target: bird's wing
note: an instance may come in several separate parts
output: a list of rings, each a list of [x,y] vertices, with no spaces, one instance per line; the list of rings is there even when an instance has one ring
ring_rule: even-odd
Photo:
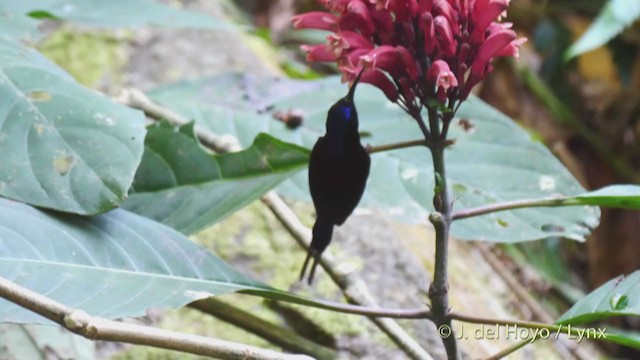
[[[334,224],[341,225],[353,211],[362,197],[370,169],[370,158],[365,149],[358,143],[348,149],[344,157],[337,158],[331,157],[326,139],[322,136],[316,143],[311,153],[309,165],[309,180],[310,190],[318,217],[322,217]]]
[[[334,213],[335,205],[336,180],[334,174],[335,162],[330,158],[328,148],[328,143],[325,137],[320,137],[311,152],[309,164],[309,182],[310,190],[318,216],[326,216],[328,220],[334,223],[330,214]]]
[[[364,192],[370,169],[370,159],[369,155],[363,147],[359,144],[349,151],[348,159],[343,170],[344,182],[340,196],[336,199],[340,204],[337,208],[339,209],[335,215],[336,224],[341,225],[351,214],[358,204]]]

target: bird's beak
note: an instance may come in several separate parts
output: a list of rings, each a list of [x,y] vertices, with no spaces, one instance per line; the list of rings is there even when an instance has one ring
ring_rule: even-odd
[[[359,82],[361,77],[365,70],[364,66],[363,68],[358,74],[356,78],[352,84],[348,93],[345,99],[351,103],[353,103],[356,87],[357,86]]]

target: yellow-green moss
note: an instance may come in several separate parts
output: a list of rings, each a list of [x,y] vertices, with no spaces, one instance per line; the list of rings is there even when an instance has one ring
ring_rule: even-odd
[[[83,32],[71,27],[64,26],[55,32],[39,46],[39,50],[46,56],[68,72],[80,83],[89,87],[96,87],[102,79],[108,76],[112,82],[121,82],[121,70],[126,61],[126,54],[124,44],[126,37],[122,31],[117,33],[102,31]]]

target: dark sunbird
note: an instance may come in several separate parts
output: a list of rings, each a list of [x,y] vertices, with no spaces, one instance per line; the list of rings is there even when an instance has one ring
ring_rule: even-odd
[[[364,191],[370,168],[370,161],[369,154],[361,144],[358,128],[358,117],[354,102],[354,93],[363,71],[361,71],[356,78],[347,95],[332,106],[328,113],[326,124],[326,134],[318,139],[311,153],[309,165],[309,184],[317,216],[316,222],[313,228],[313,238],[299,278],[304,278],[309,260],[313,257],[313,262],[307,283],[311,283],[321,255],[331,241],[334,225],[342,225],[355,208],[360,200]]]

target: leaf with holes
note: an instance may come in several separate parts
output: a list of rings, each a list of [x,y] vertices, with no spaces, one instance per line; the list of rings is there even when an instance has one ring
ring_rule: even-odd
[[[114,103],[102,96],[79,85],[68,75],[34,50],[14,42],[0,39],[0,138],[0,195],[37,206],[81,214],[94,214],[103,212],[118,206],[123,200],[132,181],[143,152],[144,126],[144,117],[142,113]]]
[[[164,223],[185,234],[191,234],[213,224],[262,196],[266,192],[303,169],[308,162],[309,151],[295,145],[285,143],[266,134],[259,134],[251,146],[241,152],[216,155],[207,154],[194,136],[193,123],[177,129],[163,122],[150,128],[145,143],[145,151],[141,165],[136,175],[132,193],[122,206],[131,211]]]
[[[99,0],[66,1],[56,0],[19,0],[0,3],[0,11],[7,13],[25,15],[29,14],[37,18],[53,18],[99,27],[136,27],[150,25],[173,28],[200,28],[211,29],[230,28],[230,25],[226,24],[220,20],[204,14],[185,10],[151,0],[106,1]]]
[[[260,132],[267,132],[283,140],[310,148],[324,132],[327,110],[334,102],[346,94],[347,88],[334,78],[313,82],[265,79],[261,80],[236,74],[228,74],[191,81],[183,81],[156,89],[148,93],[151,97],[204,127],[219,134],[236,136],[245,147]],[[446,153],[449,180],[455,195],[454,209],[459,209],[512,200],[560,195],[573,196],[584,192],[583,188],[559,161],[541,144],[535,141],[510,119],[477,98],[471,98],[461,108],[450,135],[456,142]],[[426,148],[411,148],[372,155],[372,170],[361,205],[381,209],[404,220],[424,222],[432,208],[434,179],[430,155]],[[591,207],[515,210],[457,222],[452,227],[453,235],[461,239],[512,242],[561,237],[582,241],[599,222],[599,209]],[[379,145],[418,139],[421,135],[416,123],[373,87],[363,84],[355,92],[363,144]],[[306,171],[279,187],[281,193],[297,198],[309,200]],[[296,112],[301,114],[302,126],[292,130],[279,119]]]
[[[592,322],[615,316],[636,316],[640,315],[640,271],[637,271],[627,276],[621,276],[611,280],[598,288],[579,301],[570,309],[559,318],[556,323],[565,325]]]

